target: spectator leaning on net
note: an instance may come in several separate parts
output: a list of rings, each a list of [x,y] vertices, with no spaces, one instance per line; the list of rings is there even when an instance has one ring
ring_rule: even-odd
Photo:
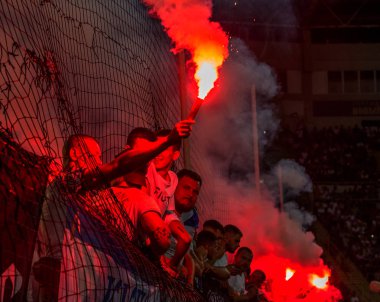
[[[203,224],[203,230],[212,232],[217,238],[217,245],[219,252],[214,259],[211,260],[214,261],[220,258],[224,253],[224,245],[225,247],[224,240],[224,227],[219,221],[211,219],[206,221]]]
[[[214,257],[217,250],[217,240],[216,236],[212,233],[208,231],[201,231],[197,236],[195,243],[194,249],[190,250],[190,254],[194,262],[195,266],[194,275],[195,273],[195,287],[202,291],[202,286],[201,282],[204,270],[205,270],[206,266],[208,260]]]
[[[121,177],[114,181],[112,189],[116,197],[121,203],[137,233],[137,240],[148,248],[155,258],[163,254],[168,248],[170,244],[170,231],[164,222],[161,217],[161,212],[155,200],[146,193],[146,187],[145,176],[147,171],[148,163],[138,169]],[[127,139],[127,147],[124,152],[135,149],[144,149],[148,145],[155,142],[157,139],[156,135],[149,129],[140,127],[132,130]],[[122,152],[119,156],[123,154]]]
[[[191,257],[186,253],[189,248],[188,241],[183,240],[183,238],[190,238],[190,242],[192,241],[199,221],[195,208],[202,182],[200,175],[193,171],[186,169],[184,169],[178,172],[178,184],[174,193],[175,205],[175,212],[179,219],[180,220],[172,220],[169,225],[172,232],[171,246],[165,254],[168,259],[167,262],[173,270],[178,271],[178,264],[184,259],[183,263],[186,270],[186,278],[189,285],[193,285],[194,264]]]
[[[228,280],[229,290],[229,294],[233,301],[248,301],[249,297],[245,287],[246,273],[249,269],[253,259],[253,255],[252,250],[247,247],[242,247],[236,252],[233,264],[230,266],[234,268],[235,273],[230,276]]]
[[[124,175],[123,178],[123,183],[119,183],[119,189],[114,188],[118,193],[116,194],[119,200],[121,200],[128,213],[133,220],[134,225],[137,226],[138,231],[141,230],[143,234],[148,235],[148,240],[146,241],[150,247],[151,252],[157,256],[162,254],[166,251],[170,244],[169,237],[170,233],[167,226],[163,224],[162,218],[163,210],[158,203],[149,196],[150,188],[146,176],[151,168],[152,163],[145,160],[145,164],[138,169]],[[158,154],[175,145],[177,145],[181,138],[189,137],[191,131],[191,127],[194,121],[183,120],[177,123],[174,128],[164,137],[158,137],[149,129],[139,127],[132,130],[127,139],[127,145],[124,151],[118,157],[126,153],[136,152],[147,149],[150,150],[152,146],[164,144],[166,142],[171,142],[159,150]],[[146,203],[139,205],[138,201],[141,197]],[[130,189],[125,190],[122,187]],[[156,203],[154,207],[153,201]]]
[[[87,190],[104,187],[108,185],[110,181],[127,173],[135,170],[164,150],[179,139],[188,136],[190,132],[190,127],[195,121],[183,121],[178,123],[169,136],[157,141],[142,149],[129,150],[110,163],[103,164],[101,158],[101,150],[99,144],[93,137],[85,135],[73,135],[66,141],[62,152],[63,158],[63,172],[47,187],[45,200],[43,205],[38,233],[39,251],[39,259],[33,266],[34,277],[41,285],[41,298],[53,301],[57,299],[59,280],[60,265],[62,258],[62,249],[63,239],[66,223],[67,205],[73,200],[77,199],[74,195],[81,194]],[[81,200],[86,202],[85,198]]]
[[[210,271],[214,277],[220,280],[227,280],[230,276],[236,274],[241,272],[235,269],[235,266],[228,264],[228,260],[226,252],[233,254],[239,248],[241,239],[243,235],[239,228],[233,225],[229,224],[224,227],[223,240],[222,246],[219,253],[220,257],[215,261],[210,268]]]
[[[146,177],[148,192],[156,201],[161,211],[162,216],[165,222],[168,226],[172,235],[177,242],[177,247],[174,254],[168,262],[164,257],[162,263],[164,268],[172,275],[177,275],[177,269],[181,261],[187,252],[191,242],[191,238],[180,221],[176,213],[175,208],[174,193],[178,183],[178,179],[175,173],[170,170],[175,160],[179,159],[180,153],[181,142],[179,142],[168,147],[157,156],[148,167]],[[162,130],[157,133],[158,139],[166,139],[170,134],[170,130]],[[185,125],[190,128],[191,124]]]
[[[266,279],[266,277],[265,273],[261,270],[254,270],[251,274],[248,279],[248,281],[246,284],[246,289],[248,292],[246,296],[248,297],[248,301],[257,302],[266,302],[268,301],[265,296],[261,290],[262,287]]]
[[[202,282],[202,289],[204,293],[207,297],[209,301],[225,301],[229,299],[228,293],[227,280],[230,275],[230,273],[225,265],[220,267],[214,266],[215,261],[223,256],[225,251],[224,234],[224,228],[222,224],[216,220],[211,219],[204,222],[203,227],[203,231],[211,232],[216,238],[215,252],[208,258],[206,263],[204,263],[204,266]]]

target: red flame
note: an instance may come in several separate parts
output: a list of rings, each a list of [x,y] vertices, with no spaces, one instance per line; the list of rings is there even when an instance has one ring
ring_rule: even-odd
[[[199,88],[198,96],[200,99],[204,99],[207,95],[210,90],[214,87],[215,82],[218,77],[217,69],[215,65],[211,62],[207,62],[205,61],[200,63],[194,76],[198,84],[198,90]]]
[[[327,289],[328,285],[328,280],[330,276],[330,274],[329,272],[325,272],[327,273],[323,276],[325,277],[319,277],[319,276],[315,274],[311,274],[309,278],[310,281],[312,285],[320,289]]]
[[[213,87],[215,82],[218,77],[218,71],[221,66],[228,55],[228,38],[222,29],[219,23],[210,21],[212,13],[212,1],[198,0],[144,0],[145,3],[152,7],[152,12],[158,15],[170,38],[174,41],[175,45],[174,53],[184,49],[189,50],[192,56],[192,62],[196,65],[195,77],[198,87],[198,97],[203,100]]]
[[[292,278],[295,272],[295,270],[290,269],[292,268],[288,268],[286,269],[286,273],[285,280],[287,281]]]
[[[265,272],[267,279],[264,291],[269,301],[277,302],[291,302],[295,301],[312,302],[329,301],[327,302],[339,301],[342,297],[340,291],[336,288],[328,283],[330,275],[330,271],[328,267],[324,265],[322,261],[318,264],[312,265],[303,265],[292,260],[272,255],[265,256],[254,258],[252,270],[259,269]]]

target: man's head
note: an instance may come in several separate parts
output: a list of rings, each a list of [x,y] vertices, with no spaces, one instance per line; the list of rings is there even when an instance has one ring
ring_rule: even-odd
[[[132,130],[129,134],[127,140],[127,146],[131,148],[144,148],[148,143],[149,142],[153,142],[157,140],[157,137],[154,132],[147,128],[139,127],[137,127]]]
[[[197,234],[196,241],[196,248],[198,252],[202,254],[202,256],[208,257],[209,259],[213,259],[214,256],[215,258],[216,246],[217,237],[212,233],[208,231],[201,231],[201,232]]]
[[[157,140],[157,138],[153,131],[146,128],[141,127],[137,127],[132,130],[129,134],[127,138],[127,144],[124,151],[115,156],[118,157],[131,148],[134,149],[145,149],[149,148],[149,144]],[[130,184],[128,185],[145,186],[145,176],[147,172],[148,167],[148,163],[145,164],[138,169],[123,176],[124,181]]]
[[[200,175],[195,172],[187,169],[183,169],[177,173],[178,179],[178,184],[175,191],[174,195],[175,199],[175,206],[176,210],[180,213],[187,212],[194,209],[199,193],[201,187],[202,181]]]
[[[239,228],[233,225],[229,224],[224,227],[224,232],[225,248],[227,252],[233,253],[235,252],[238,247],[239,249],[241,239],[243,235]]]
[[[252,272],[252,273],[249,277],[249,282],[253,284],[258,288],[259,288],[262,286],[266,279],[266,277],[265,273],[261,270],[256,270]]]
[[[239,248],[235,255],[234,260],[234,264],[235,266],[243,271],[244,271],[248,270],[250,266],[253,259],[253,253],[251,249],[247,247],[243,247]]]
[[[101,155],[101,150],[98,142],[93,137],[86,135],[76,134],[78,135],[71,135],[64,144],[62,151],[63,161],[63,165],[64,169],[70,168],[73,169],[78,169],[76,168],[85,169],[92,168],[96,166],[100,166],[102,164]]]
[[[217,238],[218,241],[223,241],[224,239],[224,228],[222,224],[218,221],[213,219],[209,220],[208,220],[203,223],[203,230],[212,232]]]
[[[180,155],[181,142],[180,140],[175,144],[170,146],[162,152],[153,160],[155,167],[157,171],[169,171],[169,170],[172,166],[174,161],[178,159]],[[166,137],[170,134],[171,130],[167,129],[164,129],[157,131],[156,134],[158,138]]]
[[[216,220],[211,219],[213,220],[208,220],[204,222],[203,226],[203,230],[206,231],[212,232],[216,237],[217,239],[217,247],[219,250],[221,255],[223,254],[225,250],[224,235],[224,229],[222,224]]]

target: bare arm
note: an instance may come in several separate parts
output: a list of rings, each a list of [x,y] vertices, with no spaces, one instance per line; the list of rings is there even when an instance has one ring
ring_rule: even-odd
[[[175,221],[170,222],[169,227],[171,232],[173,236],[176,240],[177,242],[174,255],[170,260],[170,264],[173,268],[178,266],[180,262],[186,254],[190,246],[192,240],[190,236],[185,229],[181,222],[177,220],[173,220]]]
[[[195,122],[191,120],[183,120],[176,124],[171,133],[166,137],[159,137],[156,141],[147,143],[145,148],[131,149],[122,154],[111,162],[103,165],[97,170],[92,170],[85,173],[83,180],[84,187],[87,189],[98,187],[104,183],[109,182],[128,173],[136,170],[144,165],[154,158],[168,147],[174,144],[179,140],[188,137],[191,132],[191,127]]]
[[[216,267],[211,265],[207,265],[205,271],[205,272],[209,273],[214,277],[219,280],[228,280],[229,276],[230,278],[230,273],[227,267]]]
[[[221,266],[215,266],[216,260],[222,258],[220,257],[225,257],[224,254],[224,248],[220,247],[220,249],[216,258],[212,259],[206,263],[205,271],[210,274],[217,279],[221,281],[224,281],[228,279],[231,275],[228,264],[226,258],[221,264],[220,262]]]
[[[195,270],[195,263],[192,257],[187,253],[184,257],[184,266],[187,270],[187,284],[190,284],[188,285],[193,286],[194,282]]]
[[[147,212],[142,215],[140,222],[142,229],[148,236],[150,240],[150,247],[153,253],[157,255],[163,255],[170,246],[170,232],[168,228],[161,218],[158,213],[154,212]]]

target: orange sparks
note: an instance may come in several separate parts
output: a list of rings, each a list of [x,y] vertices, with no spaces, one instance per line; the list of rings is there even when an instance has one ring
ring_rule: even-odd
[[[295,272],[296,271],[289,268],[286,269],[286,273],[285,280],[287,281],[292,278]]]
[[[323,277],[319,277],[319,276],[315,274],[311,274],[309,279],[312,285],[319,289],[326,289],[328,285],[329,274],[325,274],[325,276]]]

